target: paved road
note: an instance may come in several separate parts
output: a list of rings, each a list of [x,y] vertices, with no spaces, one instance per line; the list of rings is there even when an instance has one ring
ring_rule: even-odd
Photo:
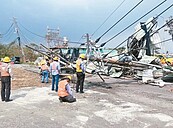
[[[69,104],[70,103],[61,103],[58,101],[58,97],[56,93],[50,90],[50,85],[44,87],[40,87],[24,88],[12,91],[12,95],[13,101],[8,103],[4,102],[0,102],[0,128],[5,128],[3,127],[12,128],[67,128],[173,128],[173,94],[170,90],[173,86],[171,85],[160,88],[157,86],[153,86],[145,84],[140,84],[133,80],[118,79],[110,78],[105,77],[106,83],[102,83],[98,76],[86,77],[85,90],[84,94],[75,93],[76,99],[77,97],[77,102]]]

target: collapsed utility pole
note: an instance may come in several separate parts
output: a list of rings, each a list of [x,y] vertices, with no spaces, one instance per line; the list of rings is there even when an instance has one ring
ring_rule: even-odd
[[[16,19],[17,18],[13,17],[13,21],[15,26],[15,31],[17,35],[18,45],[19,43],[19,49],[22,55],[22,58],[23,62],[26,62],[26,60],[25,56],[21,42],[20,37],[19,30]]]

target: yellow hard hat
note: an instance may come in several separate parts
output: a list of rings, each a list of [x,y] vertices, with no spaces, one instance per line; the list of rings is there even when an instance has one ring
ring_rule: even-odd
[[[43,59],[40,63],[42,65],[44,65],[46,63]]]
[[[69,74],[69,76],[64,77],[68,79],[71,80],[72,78]]]
[[[52,59],[54,60],[58,60],[58,57],[57,56]]]
[[[85,58],[85,54],[80,54],[79,57],[83,59]]]
[[[44,56],[45,59],[49,59],[48,56]]]
[[[7,62],[6,63],[10,62],[10,58],[9,57],[5,57],[3,60],[3,62]]]

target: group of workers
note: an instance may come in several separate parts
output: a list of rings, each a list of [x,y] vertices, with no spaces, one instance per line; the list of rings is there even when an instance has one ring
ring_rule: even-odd
[[[53,60],[53,62],[49,64],[44,61],[41,62],[41,76],[42,74],[41,81],[43,83],[48,83],[49,71],[52,76],[52,85],[51,90],[54,91],[58,92],[58,94],[60,102],[67,102],[71,103],[76,101],[76,98],[74,98],[71,88],[70,84],[71,78],[72,80],[71,76],[67,76],[63,78],[59,81],[60,75],[61,70],[59,61],[58,57],[54,57]],[[1,100],[7,102],[12,101],[12,99],[10,99],[11,89],[11,78],[12,76],[10,63],[10,59],[9,57],[5,57],[3,60],[3,62],[0,66],[1,84]],[[84,54],[80,54],[79,57],[76,62],[76,72],[77,78],[76,89],[76,93],[81,92],[79,93],[84,93],[83,88],[85,76],[85,65],[83,60],[85,59],[85,55]]]
[[[40,66],[41,70],[41,77],[42,75],[41,82],[44,83],[44,82],[48,83],[48,79],[49,73],[50,72],[52,76],[52,91],[54,91],[54,89],[57,93],[58,89],[59,76],[60,72],[60,64],[58,60],[59,60],[58,57],[54,57],[53,60],[53,62],[49,64],[45,63],[47,62],[42,60],[41,63],[41,68]],[[50,69],[49,67],[50,64]]]
[[[59,75],[61,71],[60,65],[58,57],[54,57],[52,63],[50,63],[50,69],[46,63],[46,61],[41,62],[41,73],[42,77],[41,82],[44,83],[44,79],[47,84],[48,82],[49,71],[52,76],[52,86],[51,88],[53,92],[54,90],[59,93],[58,94],[60,102],[74,102],[76,101],[76,97],[75,99],[71,90],[70,84],[71,78],[72,80],[71,76],[67,76],[63,78],[59,81],[60,75]],[[84,54],[80,54],[79,57],[76,62],[76,72],[77,78],[76,89],[76,93],[81,92],[79,93],[84,93],[83,88],[85,76],[85,65],[83,60],[85,59],[85,55]]]

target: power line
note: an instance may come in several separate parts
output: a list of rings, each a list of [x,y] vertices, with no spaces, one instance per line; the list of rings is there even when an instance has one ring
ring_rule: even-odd
[[[155,43],[155,45],[158,44],[164,43],[169,41],[173,39],[171,38],[164,40],[157,43]]]
[[[3,38],[3,42],[8,42],[13,35],[15,33],[11,32],[14,30],[11,29],[8,33],[8,35],[3,36],[2,40]]]
[[[32,33],[32,34],[45,39],[45,37],[41,35],[35,33],[29,30],[20,23],[19,23],[25,30],[31,33]]]
[[[25,36],[26,35],[23,35],[22,31],[20,29],[19,27],[21,37],[23,37],[23,39],[27,42],[23,44],[26,45],[26,43],[29,44],[29,42]]]
[[[164,28],[167,24],[168,23],[172,21],[172,20],[168,22],[163,25],[155,31],[149,36],[151,36],[158,32],[160,29]]]
[[[27,43],[29,44],[29,40],[31,42],[35,42],[34,41],[30,39],[26,36],[24,35],[22,30],[19,28],[18,28],[20,32],[20,34],[26,42]],[[26,45],[26,44],[25,43],[25,45]]]
[[[92,36],[101,28],[112,15],[117,11],[126,0],[123,0],[119,5],[118,7],[114,9],[114,10],[104,21],[93,33]]]
[[[14,26],[14,22],[13,25],[12,25],[9,27],[10,29],[7,29],[9,30],[5,33],[3,34],[6,34],[2,36],[3,41],[2,39],[2,41],[4,42],[8,42],[12,37],[14,33],[14,30],[12,28],[11,30],[11,26]]]
[[[169,21],[160,27],[152,33],[150,34],[150,38],[151,37],[160,30],[165,27],[165,26],[171,22],[173,21],[171,20]],[[161,42],[165,42],[170,40],[171,39],[165,41],[161,41]],[[160,43],[155,43],[155,45],[158,44]],[[147,31],[149,31],[153,28],[149,28],[151,29]],[[153,25],[154,26],[156,23]],[[152,45],[151,43],[150,45]]]
[[[98,43],[101,38],[106,34],[116,25],[124,18],[138,6],[144,1],[142,0],[138,3],[130,10],[122,17],[113,25],[105,32],[94,42]]]
[[[76,48],[77,44],[85,45],[83,44],[86,44],[81,42],[81,44],[80,42],[83,38],[84,36],[83,34],[78,41],[79,42],[78,44],[77,42],[75,46]]]
[[[123,44],[128,40],[128,38],[126,39],[119,44],[119,45],[114,48],[109,52],[106,54],[105,54],[103,58],[104,58],[114,50],[116,49]],[[172,7],[173,5],[173,4],[171,5],[163,11],[156,17],[153,19],[156,19],[162,14]],[[131,36],[132,36],[141,30],[140,28],[139,30],[132,34]],[[102,44],[104,44],[104,45],[108,42],[106,42]],[[160,30],[160,27],[157,31],[156,29],[156,33],[159,29]],[[161,28],[163,28],[163,26],[165,26],[164,24]],[[148,25],[150,23],[149,21]],[[163,1],[164,2],[167,0]],[[160,5],[160,4],[159,3],[159,5]],[[157,7],[157,6],[156,5],[156,7]]]
[[[8,34],[13,25],[13,22],[5,33],[1,34],[2,36]]]
[[[165,0],[158,5],[145,14],[135,21],[125,28],[115,35],[105,42],[101,44],[103,46],[110,41],[116,37],[129,28],[140,20],[153,11],[160,6],[165,2],[168,0]],[[156,19],[162,14],[166,11],[171,7],[173,6],[173,4],[170,6],[162,12],[156,17],[153,19]],[[139,32],[139,30],[136,32],[135,33]],[[118,46],[119,48],[119,45]]]
[[[82,44],[82,42],[79,42],[69,41],[69,43],[76,44]]]

